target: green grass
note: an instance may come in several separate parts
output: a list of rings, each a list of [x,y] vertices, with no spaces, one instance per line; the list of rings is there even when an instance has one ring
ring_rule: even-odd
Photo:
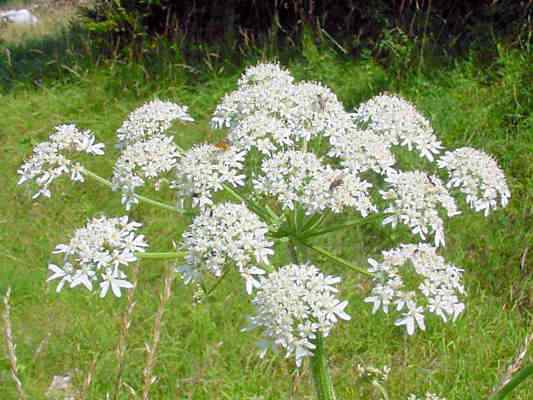
[[[533,289],[531,244],[533,239],[533,119],[529,94],[531,55],[525,51],[500,49],[489,70],[475,60],[477,55],[416,73],[388,70],[369,59],[347,59],[310,45],[299,56],[283,58],[298,79],[319,80],[332,88],[349,108],[382,91],[395,91],[412,100],[431,121],[447,148],[470,145],[492,153],[504,169],[512,191],[512,204],[487,218],[468,212],[447,224],[446,258],[465,268],[465,284],[468,289],[466,313],[454,324],[447,325],[430,318],[427,331],[408,338],[383,314],[373,315],[362,299],[369,289],[367,280],[311,254],[312,259],[326,271],[343,275],[342,296],[348,299],[352,321],[340,324],[326,341],[339,399],[380,399],[379,394],[357,378],[356,364],[392,367],[387,386],[393,399],[405,399],[408,393],[432,391],[456,400],[485,398],[532,328]],[[98,359],[90,399],[102,399],[112,390],[116,375],[115,348],[125,299],[101,298],[78,290],[55,293],[54,286],[46,284],[47,266],[54,245],[64,242],[88,217],[103,211],[108,215],[123,215],[118,196],[90,181],[83,185],[57,184],[51,200],[32,201],[25,189],[16,185],[16,170],[35,144],[47,138],[55,125],[68,121],[92,130],[107,146],[106,157],[95,159],[93,169],[108,177],[116,155],[114,133],[128,112],[154,96],[189,105],[197,124],[172,128],[177,141],[186,147],[211,136],[206,120],[223,94],[234,87],[242,66],[218,60],[218,65],[192,65],[196,72],[182,65],[184,60],[166,59],[168,73],[158,75],[143,64],[103,63],[95,67],[79,67],[77,74],[42,71],[43,83],[37,88],[30,82],[34,69],[18,70],[0,96],[0,208],[0,295],[12,286],[13,323],[21,380],[31,399],[42,399],[53,376],[72,372],[78,385],[94,356]],[[155,373],[159,379],[152,389],[152,399],[310,399],[314,395],[307,365],[296,375],[292,361],[277,355],[260,360],[256,353],[257,333],[241,333],[251,309],[237,276],[230,275],[207,304],[191,305],[192,289],[176,279],[173,295],[166,311]],[[131,329],[124,380],[137,392],[141,391],[145,341],[149,341],[165,262],[143,262]],[[401,241],[402,233],[373,225],[330,235],[320,244],[358,264]],[[177,215],[140,205],[131,214],[142,223],[153,250],[169,249],[186,225]],[[0,361],[0,399],[17,399],[6,358]],[[533,390],[530,378],[514,394],[513,399],[526,400]],[[48,344],[37,357],[34,351],[49,334]],[[529,246],[529,254],[521,270],[521,256]],[[134,398],[123,391],[121,399]]]

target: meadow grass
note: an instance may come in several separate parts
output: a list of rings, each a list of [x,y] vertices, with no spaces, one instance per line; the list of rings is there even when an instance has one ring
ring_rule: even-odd
[[[392,367],[387,387],[393,399],[405,399],[408,393],[436,392],[450,399],[485,399],[532,328],[533,288],[532,268],[533,210],[533,115],[529,96],[531,53],[499,47],[490,63],[478,61],[476,54],[418,72],[391,70],[368,58],[348,59],[329,49],[307,44],[301,53],[289,56],[277,54],[298,79],[318,80],[331,87],[349,109],[381,91],[397,92],[414,102],[431,121],[447,148],[469,145],[493,154],[506,173],[512,192],[511,205],[487,218],[468,212],[447,224],[447,246],[443,254],[451,261],[465,268],[466,312],[456,323],[447,325],[430,318],[427,331],[408,338],[389,318],[372,314],[362,299],[371,286],[368,281],[310,252],[309,257],[325,271],[343,275],[342,297],[349,300],[350,322],[340,324],[326,341],[339,399],[380,399],[379,393],[368,383],[358,379],[356,364]],[[16,171],[34,144],[46,139],[55,125],[69,121],[94,132],[98,140],[107,143],[106,156],[92,160],[89,168],[108,177],[116,157],[114,133],[129,111],[155,96],[188,105],[198,122],[192,125],[177,124],[171,132],[183,147],[221,136],[208,127],[208,117],[223,94],[232,89],[243,66],[263,57],[260,53],[238,64],[221,60],[208,60],[202,65],[187,64],[183,58],[169,57],[159,60],[166,72],[160,75],[148,64],[111,62],[87,68],[83,62],[67,65],[78,73],[42,70],[39,85],[35,85],[29,57],[20,51],[30,67],[13,66],[0,95],[0,279],[0,295],[11,286],[12,322],[20,379],[30,399],[42,399],[54,375],[72,374],[79,389],[92,362],[97,359],[87,399],[102,399],[113,390],[117,376],[116,349],[127,298],[101,298],[80,290],[56,292],[45,280],[53,246],[68,240],[73,230],[85,224],[87,217],[103,212],[110,216],[123,215],[119,196],[91,181],[74,185],[66,182],[55,185],[52,199],[33,201],[25,188],[18,187]],[[313,399],[308,366],[295,373],[293,362],[277,354],[258,359],[255,344],[259,333],[240,332],[252,310],[237,274],[230,274],[211,298],[198,305],[192,305],[193,289],[176,280],[162,320],[160,344],[154,371],[157,380],[150,390],[152,399]],[[123,388],[119,399],[142,398],[146,342],[150,342],[167,262],[142,261],[121,379],[132,389]],[[366,258],[409,238],[406,233],[372,224],[335,233],[321,239],[320,245],[360,265],[366,265]],[[156,210],[140,204],[130,214],[141,223],[153,251],[169,250],[185,228],[188,220],[171,212]],[[7,357],[0,355],[0,399],[17,399],[16,387],[11,378]],[[514,392],[513,399],[527,400],[533,390],[531,379]],[[153,195],[172,201],[171,192]],[[283,248],[275,261],[287,261]],[[18,50],[27,41],[10,46]],[[5,63],[1,76],[7,77]]]

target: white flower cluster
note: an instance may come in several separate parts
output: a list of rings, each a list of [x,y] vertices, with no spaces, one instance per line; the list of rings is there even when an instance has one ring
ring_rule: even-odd
[[[429,232],[433,234],[436,247],[445,245],[443,221],[439,215],[438,209],[439,205],[446,209],[448,218],[459,214],[456,203],[438,177],[428,175],[420,171],[411,171],[409,172],[390,172],[385,180],[389,186],[389,190],[380,192],[383,198],[393,202],[383,212],[391,214],[383,220],[383,225],[391,224],[394,229],[399,222],[408,225],[414,235],[419,235],[424,241]]]
[[[48,197],[52,196],[49,187],[55,179],[63,175],[70,175],[71,181],[84,182],[83,172],[83,168],[80,164],[69,159],[64,153],[73,152],[85,153],[93,155],[104,155],[104,145],[100,143],[95,143],[95,137],[89,130],[81,131],[74,124],[57,126],[54,133],[50,136],[48,141],[43,142],[37,145],[33,150],[32,156],[22,165],[18,171],[20,178],[17,184],[22,184],[28,181],[34,181],[38,188],[33,197],[34,199],[42,195]]]
[[[269,347],[285,349],[288,357],[294,353],[297,366],[301,365],[303,359],[308,356],[312,356],[315,348],[314,342],[318,333],[327,337],[338,319],[347,320],[351,318],[344,310],[348,303],[344,301],[339,301],[335,295],[338,290],[333,286],[341,281],[339,277],[323,275],[315,266],[308,264],[301,265],[291,264],[260,278],[260,285],[253,300],[256,310],[256,315],[250,318],[250,328],[263,328],[266,341],[259,343],[262,347],[262,356],[264,356]]]
[[[261,167],[263,175],[254,180],[254,187],[258,193],[275,196],[283,208],[293,210],[296,203],[302,205],[308,215],[329,209],[337,213],[342,211],[346,207],[358,210],[363,216],[367,216],[370,212],[376,211],[370,200],[368,193],[371,184],[360,179],[356,174],[349,170],[336,170],[329,166],[323,165],[317,157],[312,153],[291,150],[286,152],[274,154],[272,158],[264,160]]]
[[[282,69],[276,64],[261,64],[246,70],[239,82],[238,89],[225,96],[217,107],[212,117],[211,124],[219,128],[223,127],[234,128],[242,121],[257,114],[276,119],[287,129],[291,132],[292,140],[308,140],[320,134],[328,136],[336,132],[339,128],[339,124],[350,119],[349,115],[335,95],[331,90],[319,83],[313,82],[307,82],[293,83],[293,79],[287,71]],[[234,145],[246,148],[246,144],[239,145],[237,139],[243,136],[236,133],[233,137]]]
[[[259,112],[239,121],[234,128],[231,129],[227,137],[228,142],[236,149],[248,153],[252,148],[256,148],[261,154],[268,156],[278,151],[294,147],[293,135],[291,130],[278,119],[263,113]]]
[[[294,79],[289,72],[289,71],[283,68],[277,63],[262,63],[248,68],[247,68],[238,81],[238,86],[239,88],[256,85],[267,83],[275,82],[280,85],[291,85]]]
[[[171,138],[164,135],[157,135],[145,141],[141,141],[128,145],[122,152],[114,167],[112,182],[113,186],[113,190],[120,190],[122,193],[122,201],[127,211],[139,201],[135,195],[135,190],[144,185],[146,180],[153,180],[163,174],[173,170],[176,165],[178,156],[178,149]]]
[[[466,200],[470,207],[477,211],[483,211],[486,217],[492,209],[498,208],[498,202],[501,207],[505,207],[508,203],[511,194],[505,179],[505,175],[493,158],[484,152],[469,147],[465,147],[445,153],[438,161],[438,167],[447,169],[450,175],[450,179],[447,185],[450,188],[457,188],[466,195]]]
[[[329,137],[331,148],[328,153],[328,156],[341,159],[341,165],[353,171],[363,172],[371,170],[379,174],[385,174],[389,172],[396,162],[395,158],[392,152],[390,143],[384,141],[382,137],[368,130],[363,130],[353,127],[349,127]]]
[[[212,205],[212,194],[222,189],[224,184],[236,186],[243,186],[245,177],[241,172],[242,171],[245,154],[232,147],[225,149],[221,149],[209,144],[203,144],[195,146],[183,154],[178,161],[176,168],[176,178],[172,183],[172,187],[178,190],[178,197],[191,196],[193,200],[193,206],[197,206],[201,208]]]
[[[344,109],[342,104],[331,90],[318,82],[300,82],[294,86],[291,95],[293,104],[285,118],[288,125],[295,133],[300,138],[307,141],[317,136],[330,136],[335,134],[340,130],[344,128],[350,119],[350,115]]]
[[[355,111],[354,116],[355,120],[365,128],[370,130],[376,134],[380,135],[383,139],[391,144],[405,146],[410,150],[415,149],[424,157],[431,161],[434,159],[434,155],[439,153],[442,146],[434,134],[429,121],[417,111],[415,107],[404,99],[396,95],[382,94],[372,98],[358,107]]]
[[[104,297],[110,288],[115,296],[121,297],[121,288],[131,288],[132,286],[122,268],[137,260],[136,252],[144,252],[147,245],[143,235],[137,235],[136,231],[142,225],[133,221],[129,221],[127,216],[117,218],[111,218],[101,217],[90,220],[85,227],[76,230],[73,237],[68,244],[61,244],[56,247],[54,254],[64,254],[64,261],[62,267],[51,263],[48,267],[52,274],[47,281],[58,279],[59,283],[57,287],[58,293],[66,283],[72,288],[81,285],[92,291],[94,282],[100,285],[100,296]]]
[[[443,397],[439,397],[438,395],[428,392],[426,392],[425,397],[419,397],[414,394],[410,394],[407,399],[408,400],[445,400],[447,399]]]
[[[113,190],[120,190],[122,194],[122,202],[128,210],[138,202],[134,191],[145,184],[147,180],[154,180],[157,188],[162,180],[156,180],[162,174],[170,172],[176,165],[179,154],[178,148],[174,143],[172,139],[164,134],[174,120],[193,121],[187,112],[187,107],[170,102],[155,100],[145,104],[129,114],[128,118],[117,131],[119,146],[122,150],[121,155],[114,168],[113,179]]]
[[[230,263],[234,263],[246,283],[246,289],[249,294],[259,285],[258,277],[266,272],[258,267],[269,263],[269,258],[273,253],[272,247],[273,243],[265,238],[269,228],[256,215],[241,204],[221,203],[195,217],[190,227],[183,235],[183,244],[187,251],[186,264],[178,268],[186,283],[192,280],[199,280],[203,271],[218,277],[222,274],[225,266]]]
[[[379,262],[369,258],[370,270],[375,275],[374,280],[375,285],[365,302],[373,304],[373,314],[381,308],[387,314],[390,306],[395,306],[397,311],[403,311],[402,316],[394,323],[398,326],[405,325],[408,334],[412,336],[417,326],[425,331],[424,312],[436,313],[444,322],[455,319],[463,312],[465,305],[460,301],[458,296],[464,294],[464,288],[462,284],[462,270],[445,262],[444,258],[438,255],[435,248],[427,244],[422,243],[415,245],[411,244],[383,252],[383,261]],[[422,281],[417,287],[409,287],[409,282],[414,282]],[[416,301],[422,295],[422,304]]]
[[[195,120],[188,114],[186,106],[181,106],[172,102],[156,100],[147,103],[130,113],[122,125],[117,131],[117,137],[121,148],[133,143],[147,139],[154,135],[161,134],[165,132],[171,126],[172,122],[178,119],[182,121],[191,122]]]
[[[211,125],[216,128],[230,128],[235,126],[241,120],[258,112],[262,112],[277,118],[289,112],[293,102],[290,94],[292,85],[283,81],[283,79],[269,78],[271,79],[263,79],[260,83],[251,85],[247,84],[238,87],[238,89],[225,95],[214,111],[211,121]]]

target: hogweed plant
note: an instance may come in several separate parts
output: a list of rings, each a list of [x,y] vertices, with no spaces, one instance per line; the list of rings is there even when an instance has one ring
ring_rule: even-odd
[[[326,357],[326,340],[339,322],[350,321],[346,301],[339,297],[341,277],[328,274],[308,258],[312,251],[347,269],[346,274],[361,274],[374,285],[365,299],[374,313],[394,314],[396,325],[411,335],[426,328],[426,316],[434,314],[447,324],[457,320],[465,309],[463,271],[439,254],[446,243],[445,222],[461,214],[456,197],[464,197],[467,206],[486,215],[506,205],[511,195],[502,171],[491,156],[469,147],[445,151],[428,121],[413,105],[397,95],[384,93],[367,101],[349,113],[331,90],[317,82],[296,82],[288,71],[276,64],[261,64],[247,69],[239,80],[237,89],[222,98],[211,119],[212,128],[223,129],[226,138],[215,144],[203,143],[184,150],[168,132],[174,122],[193,123],[186,107],[157,99],[132,112],[117,132],[117,146],[121,152],[108,181],[77,161],[80,152],[96,156],[104,155],[104,145],[96,142],[95,136],[72,125],[60,125],[47,141],[36,146],[30,158],[19,168],[20,183],[31,183],[36,197],[51,196],[51,183],[63,175],[78,183],[90,178],[120,193],[126,213],[141,202],[190,218],[190,226],[176,242],[176,248],[161,252],[148,252],[148,241],[140,232],[142,226],[128,217],[92,217],[84,228],[78,229],[68,243],[56,246],[58,261],[49,264],[49,280],[58,282],[57,289],[82,287],[90,291],[97,289],[102,298],[111,294],[120,298],[123,289],[131,289],[131,268],[140,260],[149,258],[172,259],[185,284],[194,283],[209,296],[232,269],[241,275],[244,289],[256,311],[242,331],[257,329],[264,335],[259,344],[261,358],[274,349],[294,359],[297,369],[309,358],[318,400],[331,400],[336,397]],[[411,238],[368,259],[368,267],[356,265],[317,245],[316,238],[380,218],[386,232],[404,224],[412,234]],[[164,185],[176,192],[175,200],[167,202],[142,195],[143,188],[151,186],[157,189]],[[279,243],[287,247],[285,262],[272,262]],[[406,169],[406,158],[432,169]],[[209,277],[217,279],[210,289],[205,283]],[[429,392],[425,399],[440,399]]]

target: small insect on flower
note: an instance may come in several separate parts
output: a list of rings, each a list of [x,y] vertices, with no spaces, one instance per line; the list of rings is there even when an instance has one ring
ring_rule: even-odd
[[[316,112],[324,112],[326,109],[327,101],[323,94],[319,93],[317,96],[317,100],[314,104],[314,107]]]
[[[437,187],[439,186],[438,178],[434,177],[436,176],[428,176],[429,180],[429,182],[432,186]]]
[[[231,145],[229,141],[225,138],[213,145],[216,147],[216,148],[222,151],[227,151],[230,149]]]
[[[329,186],[329,191],[332,192],[341,185],[343,184],[344,177],[343,173],[340,173],[334,177],[331,182]]]

